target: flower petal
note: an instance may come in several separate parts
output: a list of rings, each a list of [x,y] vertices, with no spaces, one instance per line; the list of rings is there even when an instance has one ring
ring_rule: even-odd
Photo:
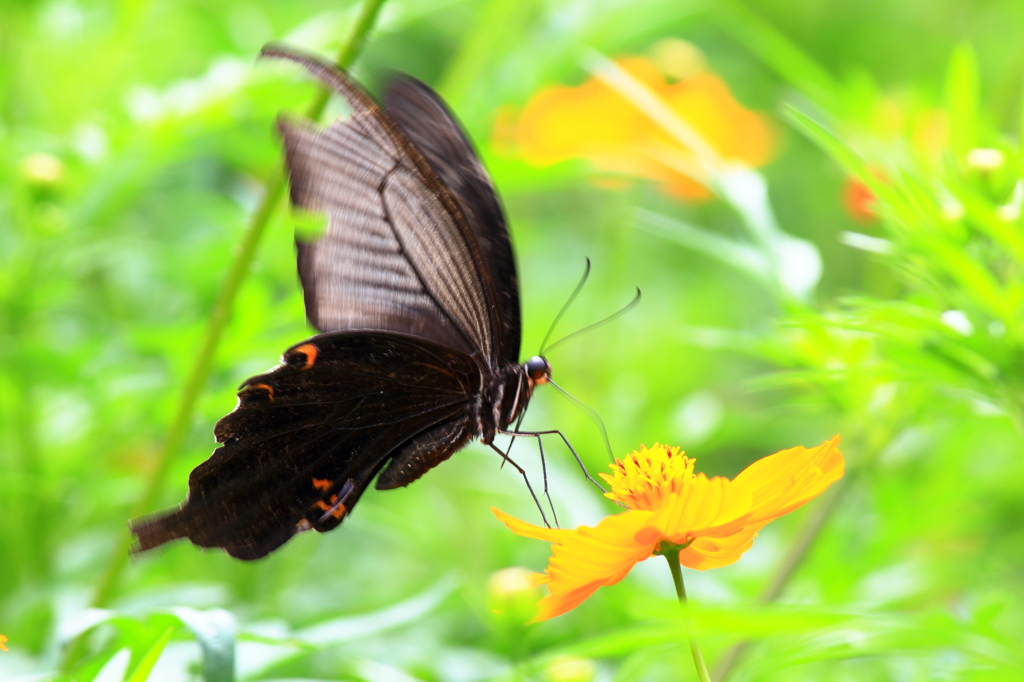
[[[749,513],[752,501],[749,489],[734,486],[728,479],[717,477],[709,479],[701,472],[679,492],[671,497],[666,505],[658,513],[654,522],[663,536],[679,544],[684,544],[693,538],[715,532],[718,527],[731,523]],[[727,534],[735,531],[729,530]]]
[[[689,568],[704,570],[725,566],[733,563],[752,546],[754,539],[763,525],[746,527],[736,533],[722,538],[700,537],[694,540],[690,546],[680,552],[680,563]]]
[[[539,92],[527,105],[520,117],[517,134],[519,149],[527,160],[540,166],[571,158],[589,158],[597,160],[598,164],[605,167],[616,159],[632,167],[638,165],[630,146],[635,144],[636,131],[642,127],[642,114],[631,104],[598,80],[592,78],[577,88],[558,86]]]
[[[661,537],[644,532],[650,527],[652,512],[630,511],[604,518],[596,527],[581,526],[574,530],[544,529],[528,524],[492,508],[496,516],[517,534],[554,542],[547,572],[547,585],[551,594],[541,600],[535,621],[545,620],[573,609],[600,587],[617,583],[639,562],[650,556]]]
[[[839,449],[840,437],[836,436],[814,448],[797,447],[781,451],[753,463],[737,476],[733,484],[748,491],[753,501],[749,515],[744,520],[745,524],[767,522],[794,510],[820,494],[843,475],[845,466],[843,456]]]
[[[702,73],[675,83],[661,86],[659,93],[670,107],[693,128],[724,158],[741,162],[749,166],[762,166],[771,157],[772,133],[765,120],[757,114],[742,107],[733,97],[727,85],[713,73]]]
[[[550,594],[541,599],[537,605],[537,612],[531,623],[543,621],[565,613],[573,609],[584,601],[604,584],[600,581],[593,581],[570,591],[558,594]]]
[[[539,527],[511,516],[492,506],[491,508],[492,513],[510,529],[515,533],[524,537],[543,540],[551,542],[557,542],[562,538],[564,534],[572,531]]]
[[[536,620],[545,620],[575,608],[600,587],[617,583],[639,562],[647,559],[663,540],[686,546],[679,554],[681,565],[700,570],[728,565],[736,561],[751,546],[759,530],[769,522],[811,500],[843,475],[845,465],[837,436],[815,448],[792,448],[758,460],[733,480],[692,473],[691,459],[682,457],[676,462],[677,449],[658,446],[633,455],[641,458],[631,462],[618,462],[619,469],[612,479],[614,496],[638,504],[650,505],[650,509],[635,509],[603,519],[596,527],[581,526],[573,530],[543,528],[529,524],[491,508],[497,517],[517,534],[552,542],[552,554],[545,575],[534,575],[538,584],[546,581],[551,594],[541,600]]]
[[[628,511],[604,518],[596,527],[581,526],[567,533],[553,547],[548,572],[553,577],[548,587],[554,593],[567,592],[594,580],[599,580],[607,586],[620,581],[636,563],[650,556],[659,538],[646,536],[643,532],[650,524],[652,513],[640,511]]]
[[[572,158],[588,159],[601,169],[615,173],[643,177],[659,182],[669,193],[685,199],[708,198],[707,175],[701,164],[726,160],[748,166],[759,166],[768,160],[773,145],[771,131],[763,118],[739,104],[721,79],[710,73],[700,73],[671,84],[653,61],[643,57],[626,57],[616,60],[617,66],[713,149],[715,158],[697,159],[694,150],[660,125],[637,104],[595,76],[577,87],[556,86],[539,92],[522,111],[516,131],[518,146],[523,158],[540,166]]]

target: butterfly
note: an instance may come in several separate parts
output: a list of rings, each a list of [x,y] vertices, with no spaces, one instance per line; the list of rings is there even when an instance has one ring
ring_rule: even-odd
[[[399,77],[388,87],[382,107],[347,75],[326,62],[280,47],[266,46],[261,56],[295,61],[347,101],[353,112],[324,128],[284,116],[278,121],[290,177],[291,202],[297,207],[327,214],[327,229],[316,239],[297,238],[297,259],[307,318],[320,333],[287,349],[278,366],[241,384],[236,408],[217,423],[213,432],[220,446],[190,474],[188,498],[175,510],[131,522],[140,552],[181,537],[245,560],[262,558],[304,530],[330,531],[341,523],[376,476],[376,488],[384,490],[408,485],[476,438],[489,445],[524,412],[535,387],[550,380],[551,366],[539,355],[519,364],[521,325],[515,262],[503,212],[490,178],[458,123],[437,94],[413,77]]]

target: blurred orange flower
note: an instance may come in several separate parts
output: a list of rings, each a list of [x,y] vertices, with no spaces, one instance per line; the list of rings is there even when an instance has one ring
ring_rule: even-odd
[[[540,166],[575,158],[588,159],[602,170],[647,178],[659,182],[668,193],[689,200],[709,197],[707,165],[736,164],[750,167],[764,164],[771,154],[772,138],[768,124],[761,116],[740,106],[719,76],[699,69],[676,82],[670,82],[665,69],[646,57],[632,56],[619,59],[611,67],[629,83],[616,88],[615,79],[598,73],[578,87],[553,86],[538,93],[525,105],[514,131],[519,153],[528,161]],[[639,85],[640,97],[631,96],[624,89],[635,91]],[[684,126],[687,134],[680,136],[675,128]],[[677,118],[667,125],[663,115]],[[651,104],[661,111],[651,112]]]
[[[860,179],[853,177],[849,177],[844,181],[843,190],[843,204],[847,213],[856,220],[865,223],[873,222],[878,216],[874,206],[876,199],[875,195],[869,187]]]
[[[5,645],[5,644],[8,640],[8,638],[4,635],[0,634],[0,650],[7,651],[8,651],[8,649]]]
[[[601,586],[613,585],[626,576],[633,566],[659,552],[663,543],[683,547],[678,559],[683,566],[701,570],[729,565],[750,548],[759,530],[771,521],[798,508],[824,491],[844,474],[844,460],[839,448],[839,435],[814,448],[795,447],[758,460],[732,480],[721,477],[709,479],[702,473],[694,473],[695,460],[685,456],[678,448],[657,444],[634,452],[612,465],[613,475],[601,475],[612,487],[606,496],[628,507],[628,511],[604,518],[596,527],[581,526],[573,530],[542,528],[517,519],[492,507],[492,512],[516,534],[553,543],[552,554],[545,574],[535,574],[538,583],[547,585],[551,594],[540,600],[536,621],[548,619],[574,609]]]

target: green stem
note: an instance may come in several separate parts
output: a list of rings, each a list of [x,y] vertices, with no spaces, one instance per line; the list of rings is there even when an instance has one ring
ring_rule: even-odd
[[[698,644],[692,632],[686,593],[679,558],[681,546],[674,546],[670,549],[664,547],[660,552],[667,560],[672,574],[679,602],[682,607],[684,615],[684,621],[692,657],[700,682],[710,682],[710,676]]]
[[[263,198],[250,219],[209,318],[201,346],[196,356],[180,399],[166,439],[144,486],[142,494],[132,509],[132,518],[150,511],[159,496],[172,463],[187,436],[196,403],[207,379],[224,330],[230,318],[236,297],[246,277],[260,241],[282,197],[287,178],[284,166],[278,166],[267,181]],[[92,607],[104,607],[112,598],[128,560],[131,538],[126,532],[119,539],[108,560],[106,569],[95,590],[91,602]],[[349,67],[361,50],[385,0],[366,0],[349,37],[336,60],[341,69]],[[326,88],[322,88],[308,110],[309,119],[319,119],[331,94]],[[80,656],[83,638],[79,637],[69,649],[64,664],[65,670]]]

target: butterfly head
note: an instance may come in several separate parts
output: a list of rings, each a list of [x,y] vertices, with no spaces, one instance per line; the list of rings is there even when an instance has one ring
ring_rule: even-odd
[[[551,375],[551,366],[545,358],[540,356],[532,356],[525,364],[526,373],[532,384],[537,385],[547,383]]]

